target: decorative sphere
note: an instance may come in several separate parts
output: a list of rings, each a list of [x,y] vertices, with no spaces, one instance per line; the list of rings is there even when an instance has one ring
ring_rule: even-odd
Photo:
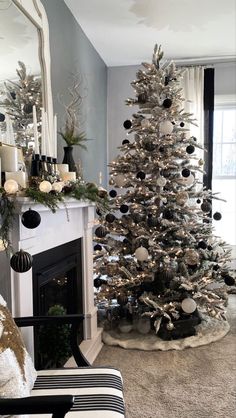
[[[196,203],[200,204],[202,202],[200,201],[202,200],[198,199],[197,198]]]
[[[125,129],[130,129],[132,126],[132,121],[131,120],[128,120],[124,121],[123,125]]]
[[[22,273],[27,272],[32,266],[33,259],[31,255],[29,253],[22,250],[19,250],[21,251],[15,253],[11,258],[10,261],[10,265],[13,270],[17,272]]]
[[[167,330],[172,331],[174,328],[174,324],[172,322],[168,322],[166,326]]]
[[[62,182],[56,182],[52,184],[52,190],[56,191],[57,193],[61,193],[62,190],[64,185]]]
[[[138,332],[143,335],[148,334],[151,329],[151,325],[150,320],[149,318],[141,317],[137,322],[137,323],[136,327]]]
[[[183,177],[182,180],[182,184],[186,186],[189,186],[193,184],[195,179],[192,173],[187,177]]]
[[[145,141],[143,147],[144,145],[144,149],[149,152],[151,152],[155,150],[156,146],[152,141],[148,140],[149,141]]]
[[[188,193],[185,191],[181,191],[183,192],[179,192],[176,196],[176,203],[182,206],[183,205],[188,201],[189,197]]]
[[[138,261],[146,261],[148,258],[149,254],[146,248],[142,247],[138,247],[140,248],[137,248],[135,252],[135,256]]]
[[[160,133],[164,135],[168,135],[172,133],[173,129],[173,125],[172,124],[169,120],[165,120],[160,123]]]
[[[157,178],[156,183],[159,187],[164,187],[166,185],[167,181],[164,177],[161,176]]]
[[[2,113],[0,113],[0,122],[3,122],[5,119],[5,115]]]
[[[103,283],[101,279],[97,278],[95,278],[94,281],[94,287],[98,289],[100,286],[101,288],[101,286]]]
[[[215,221],[221,220],[222,216],[219,212],[215,212],[213,216],[214,220],[217,220]]]
[[[231,276],[227,274],[227,275],[224,276],[224,281],[227,286],[231,286],[235,285],[235,279]]]
[[[125,139],[122,141],[122,145],[128,144],[131,142],[127,139]]]
[[[163,102],[163,104],[162,104],[164,108],[170,108],[172,104],[172,100],[168,98],[166,98]]]
[[[198,248],[205,249],[203,250],[207,249],[207,243],[204,241],[200,241],[198,244]]]
[[[125,204],[122,204],[120,207],[121,214],[122,213],[127,213],[129,210],[129,206]]]
[[[185,168],[182,170],[182,176],[186,178],[187,177],[189,177],[191,173],[189,169]]]
[[[23,106],[23,109],[24,113],[29,114],[31,114],[33,111],[33,105],[30,103],[26,104]]]
[[[211,203],[207,201],[204,201],[201,205],[201,207],[202,211],[206,213],[211,211],[212,207]]]
[[[180,127],[184,127],[185,126],[184,122],[180,122]]]
[[[159,148],[159,152],[163,153],[165,151],[165,147],[161,146]]]
[[[94,251],[101,251],[102,250],[102,246],[100,244],[96,244],[94,247]]]
[[[193,266],[197,264],[198,264],[199,260],[199,256],[198,252],[193,249],[188,249],[185,251],[184,260],[188,265]]]
[[[100,238],[101,238],[105,237],[107,233],[106,229],[102,226],[98,226],[100,227],[96,228],[95,233],[96,236]]]
[[[164,209],[163,214],[163,218],[169,220],[173,219],[174,215],[174,212],[171,210],[167,208],[168,209]]]
[[[39,225],[41,221],[41,217],[39,213],[37,211],[29,209],[22,214],[21,221],[24,226],[29,229],[33,229],[39,226]]]
[[[197,305],[195,301],[191,298],[187,298],[183,299],[183,300],[181,304],[182,310],[186,313],[190,314],[193,313],[196,309]]]
[[[125,185],[126,181],[126,180],[123,174],[116,174],[118,175],[114,176],[114,180],[116,185],[118,186],[116,187],[123,187]]]
[[[18,184],[15,180],[11,179],[7,180],[4,184],[4,190],[5,190],[7,194],[15,194],[18,190]]]
[[[117,194],[116,190],[112,189],[112,191],[111,189],[109,193],[110,197],[114,198],[118,195]]]
[[[136,176],[138,179],[143,180],[145,179],[146,175],[143,171],[139,171]]]
[[[149,128],[150,126],[150,121],[147,119],[144,118],[141,120],[141,124],[142,128]]]
[[[195,149],[196,148],[192,145],[188,145],[186,148],[186,152],[189,154],[190,154],[194,153]]]
[[[115,218],[116,219],[114,215],[109,213],[110,214],[107,214],[105,218],[107,222],[111,223],[114,222]]]
[[[52,190],[52,184],[48,181],[45,180],[43,181],[39,184],[39,188],[41,192],[48,193]]]

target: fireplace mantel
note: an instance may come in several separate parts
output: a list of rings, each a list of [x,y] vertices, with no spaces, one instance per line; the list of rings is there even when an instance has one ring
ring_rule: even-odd
[[[10,237],[14,251],[23,250],[29,252],[32,256],[66,243],[82,237],[82,265],[83,297],[83,312],[85,316],[84,325],[84,340],[80,346],[83,352],[90,362],[94,360],[102,347],[101,338],[101,329],[97,329],[97,309],[94,305],[93,276],[93,247],[92,240],[93,238],[92,229],[94,225],[94,216],[95,208],[93,204],[87,201],[78,201],[74,199],[66,199],[65,204],[59,203],[55,213],[45,206],[34,202],[28,198],[23,197],[16,200],[14,222]],[[13,315],[17,317],[33,315],[33,299],[32,276],[32,269],[25,273],[18,274],[11,269],[11,287],[12,309]],[[40,213],[41,219],[40,225],[34,229],[26,229],[21,222],[21,214],[30,208]],[[24,337],[29,351],[33,356],[33,340],[32,331],[24,330]]]

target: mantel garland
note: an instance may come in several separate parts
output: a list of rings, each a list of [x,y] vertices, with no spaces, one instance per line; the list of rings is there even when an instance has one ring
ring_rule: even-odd
[[[93,183],[86,183],[79,181],[73,182],[67,184],[60,193],[52,190],[48,193],[43,192],[33,187],[26,188],[18,194],[7,194],[3,187],[0,188],[0,239],[7,253],[13,252],[9,236],[9,232],[13,225],[13,220],[15,213],[16,201],[17,197],[29,197],[32,201],[43,205],[49,208],[54,214],[58,208],[59,203],[63,203],[65,205],[65,209],[67,210],[66,203],[66,198],[73,198],[77,200],[88,200],[94,203],[100,212],[106,212],[109,208],[107,194]]]

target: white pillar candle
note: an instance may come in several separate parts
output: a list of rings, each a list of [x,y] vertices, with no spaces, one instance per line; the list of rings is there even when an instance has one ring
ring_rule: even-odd
[[[38,135],[37,124],[37,120],[36,107],[37,106],[33,105],[33,121],[34,137],[34,148],[35,154],[39,154],[39,148]]]
[[[6,181],[11,179],[16,181],[22,188],[26,188],[26,173],[22,171],[17,171],[19,172],[7,172],[5,173],[6,179]]]
[[[17,148],[13,146],[3,145],[1,146],[0,147],[0,155],[2,163],[2,171],[4,172],[8,171],[9,172],[16,172],[18,169],[18,152]]]
[[[41,153],[42,155],[46,155],[46,141],[45,134],[46,136],[45,131],[45,113],[43,107],[42,109],[42,115],[41,132]]]
[[[66,182],[69,181],[76,181],[76,172],[65,172],[61,174],[61,176],[62,180]]]
[[[6,128],[6,134],[5,141],[7,144],[11,144],[10,129],[10,118],[8,114],[6,112],[5,116]]]
[[[57,157],[57,115],[54,115],[54,155],[53,155],[56,159]]]
[[[68,173],[69,171],[69,165],[67,164],[57,164],[57,168],[60,175],[62,175],[62,173]]]

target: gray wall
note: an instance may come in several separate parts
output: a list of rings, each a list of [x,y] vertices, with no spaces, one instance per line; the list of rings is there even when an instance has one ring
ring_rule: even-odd
[[[59,103],[58,96],[64,96],[67,103],[68,97],[67,88],[72,85],[71,74],[80,74],[83,78],[83,84],[86,88],[86,92],[82,89],[81,93],[86,95],[83,101],[84,127],[88,138],[93,138],[87,143],[88,153],[75,146],[73,151],[75,162],[80,158],[82,159],[84,177],[86,180],[98,182],[98,173],[102,172],[103,181],[106,185],[107,145],[106,141],[107,135],[107,67],[86,36],[66,5],[63,0],[41,0],[44,6],[48,17],[51,55],[52,89],[53,93],[54,111],[58,116],[58,128],[63,126],[64,113],[63,106]],[[61,162],[63,157],[63,147],[67,144],[58,136],[58,161]]]

